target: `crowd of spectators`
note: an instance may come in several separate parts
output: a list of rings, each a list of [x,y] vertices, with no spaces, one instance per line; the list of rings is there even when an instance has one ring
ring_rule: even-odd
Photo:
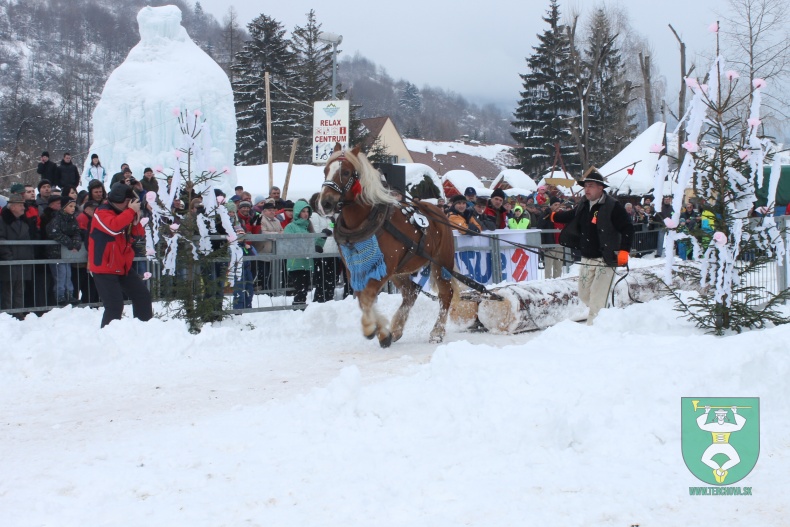
[[[37,169],[40,179],[36,185],[12,184],[9,200],[0,212],[0,241],[25,241],[52,240],[58,244],[0,244],[0,261],[23,261],[27,263],[0,266],[0,310],[14,310],[99,302],[98,294],[85,262],[94,212],[107,201],[107,193],[114,184],[121,183],[131,187],[142,205],[144,216],[151,217],[151,206],[146,197],[148,192],[158,193],[160,184],[165,184],[169,194],[171,178],[159,181],[151,168],[144,168],[142,178],[136,179],[126,162],[110,177],[96,154],[92,155],[89,167],[82,176],[67,151],[58,165],[44,151]],[[562,225],[551,221],[550,213],[575,207],[582,195],[570,195],[554,185],[541,185],[534,194],[507,196],[503,190],[495,189],[488,198],[478,196],[473,186],[466,188],[464,194],[438,200],[448,219],[461,234],[469,235],[502,229],[537,229],[553,231],[541,233],[541,245],[558,245]],[[333,218],[315,214],[318,194],[293,202],[282,198],[279,187],[271,187],[268,196],[253,196],[238,185],[230,198],[217,190],[217,203],[227,209],[236,235],[299,233],[317,233],[314,253],[337,254],[338,249],[332,237]],[[294,290],[294,305],[305,305],[310,288],[315,288],[313,302],[333,300],[344,269],[339,257],[291,258],[277,266],[272,260],[243,259],[243,268],[233,290],[233,309],[250,308],[255,291]],[[659,205],[648,196],[637,202],[626,201],[625,209],[636,231],[651,234],[635,241],[635,253],[642,253],[649,249],[661,253],[664,221],[673,215],[672,196],[665,196]],[[183,236],[198,235],[197,217],[204,212],[201,196],[181,190],[172,205]],[[688,201],[680,215],[678,231],[684,233],[699,231],[713,233],[714,217],[710,211]],[[559,277],[566,257],[562,247],[549,247],[540,252],[547,279]],[[239,243],[245,255],[273,253],[272,239],[254,240],[240,236]],[[146,245],[144,238],[134,240],[135,256],[146,257]],[[677,249],[681,258],[691,258],[690,243],[679,241]],[[221,280],[227,269],[211,269],[211,279]],[[134,264],[139,275],[145,272],[146,262],[141,258]],[[216,223],[217,234],[228,235],[221,223]],[[351,293],[346,283],[343,295]],[[214,242],[215,249],[223,244]]]
[[[48,152],[43,152],[37,171],[40,177],[36,185],[12,184],[6,204],[0,210],[0,241],[17,242],[51,240],[58,244],[0,244],[0,260],[15,263],[0,266],[0,310],[16,310],[15,315],[22,319],[27,309],[38,311],[56,306],[96,303],[100,300],[92,277],[87,270],[88,244],[93,243],[90,234],[95,210],[107,204],[107,193],[115,183],[127,185],[141,204],[143,217],[152,218],[152,207],[145,194],[158,193],[160,184],[165,184],[169,193],[172,177],[159,181],[150,167],[144,169],[142,178],[136,179],[127,163],[122,164],[120,171],[110,176],[94,153],[89,167],[82,176],[67,152],[59,164],[50,161]],[[272,187],[268,196],[253,196],[238,185],[230,198],[217,189],[217,203],[226,209],[241,248],[245,255],[272,253],[274,248],[272,239],[247,239],[239,235],[278,234],[285,232],[313,232],[322,234],[316,239],[315,252],[336,254],[338,249],[331,238],[333,220],[313,213],[315,206],[304,200],[294,202],[282,199],[279,187]],[[281,290],[290,285],[296,292],[296,304],[305,304],[310,283],[316,288],[313,301],[322,302],[333,299],[344,269],[338,257],[311,258],[293,258],[276,265],[270,260],[242,259],[243,268],[233,290],[233,309],[250,308],[255,290]],[[204,211],[200,195],[180,189],[173,203],[174,221],[181,224],[181,235],[198,235],[197,216]],[[133,238],[135,269],[141,277],[147,269],[145,236]],[[220,294],[224,293],[227,268],[210,270],[221,283]],[[216,221],[216,234],[227,235],[221,223]],[[214,249],[221,247],[223,242],[213,241]],[[83,183],[83,177],[87,190],[77,191]]]

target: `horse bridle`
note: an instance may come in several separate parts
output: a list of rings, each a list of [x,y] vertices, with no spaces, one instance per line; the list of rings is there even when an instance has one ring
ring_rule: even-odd
[[[356,182],[360,180],[356,170],[352,170],[351,174],[348,179],[348,180],[342,188],[333,180],[324,181],[321,187],[326,187],[337,192],[341,197],[338,204],[341,208],[345,203],[344,198]],[[340,162],[347,160],[343,155],[335,159]],[[341,183],[343,178],[341,169],[340,173]]]

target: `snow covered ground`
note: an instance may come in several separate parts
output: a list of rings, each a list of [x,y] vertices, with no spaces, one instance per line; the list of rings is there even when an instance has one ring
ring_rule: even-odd
[[[0,329],[5,341],[0,369],[0,508],[3,526],[285,526],[524,525],[547,526],[775,526],[788,524],[787,474],[790,466],[790,383],[789,326],[718,338],[706,335],[678,317],[668,300],[603,311],[592,327],[568,321],[542,332],[507,336],[465,333],[451,327],[444,345],[426,344],[438,306],[420,296],[402,340],[385,351],[362,337],[355,300],[310,305],[305,311],[243,315],[191,335],[180,321],[153,320],[145,324],[128,318],[99,331],[100,311],[66,308],[20,322],[0,314]],[[689,487],[702,485],[683,464],[680,442],[680,397],[755,396],[762,398],[761,451],[756,467],[739,485],[753,487],[753,496],[689,496]],[[382,294],[381,309],[390,316],[400,299]]]

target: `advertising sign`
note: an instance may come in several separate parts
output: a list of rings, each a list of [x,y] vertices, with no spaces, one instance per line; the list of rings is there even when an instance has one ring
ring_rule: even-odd
[[[502,281],[513,283],[538,279],[538,255],[531,251],[511,245],[508,241],[524,245],[540,246],[540,230],[516,230],[502,229],[494,231],[486,231],[485,234],[495,234],[499,236],[500,243],[499,260]],[[457,249],[455,256],[455,263],[460,273],[479,283],[487,285],[494,284],[494,255],[488,246],[490,242],[482,237],[463,235],[456,235]],[[426,267],[415,279],[422,287],[426,287],[429,280],[429,267]]]
[[[331,155],[336,143],[340,143],[345,150],[349,145],[349,101],[336,100],[334,101],[318,101],[314,103],[313,146],[313,163],[324,163]]]

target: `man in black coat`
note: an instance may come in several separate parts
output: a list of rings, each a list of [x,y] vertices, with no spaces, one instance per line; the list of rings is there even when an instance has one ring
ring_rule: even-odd
[[[37,172],[41,177],[42,180],[47,180],[51,183],[53,183],[57,177],[57,165],[49,159],[49,152],[43,150],[41,157],[41,161],[38,165]]]
[[[0,309],[12,309],[24,307],[25,282],[32,278],[32,265],[12,265],[0,267],[0,280],[2,284],[2,294],[0,298]],[[24,219],[25,205],[23,197],[19,195],[12,195],[7,205],[0,214],[0,240],[14,241],[31,240],[31,235],[28,222]],[[32,245],[0,245],[0,260],[6,261],[23,260],[34,260],[34,253]],[[21,318],[23,314],[16,315]]]
[[[57,176],[58,185],[62,188],[66,186],[76,188],[80,185],[80,175],[76,165],[73,164],[71,160],[71,156],[69,152],[65,152],[62,160],[60,164],[57,168],[58,175]]]
[[[579,249],[582,257],[579,275],[579,297],[589,308],[588,325],[592,324],[599,311],[606,306],[607,301],[614,276],[614,267],[627,265],[635,229],[630,221],[623,205],[616,199],[608,195],[604,190],[608,186],[599,172],[593,166],[587,173],[585,178],[581,183],[584,187],[584,197],[574,210],[553,212],[549,217],[553,222],[566,224],[560,235],[560,244],[573,249]]]

